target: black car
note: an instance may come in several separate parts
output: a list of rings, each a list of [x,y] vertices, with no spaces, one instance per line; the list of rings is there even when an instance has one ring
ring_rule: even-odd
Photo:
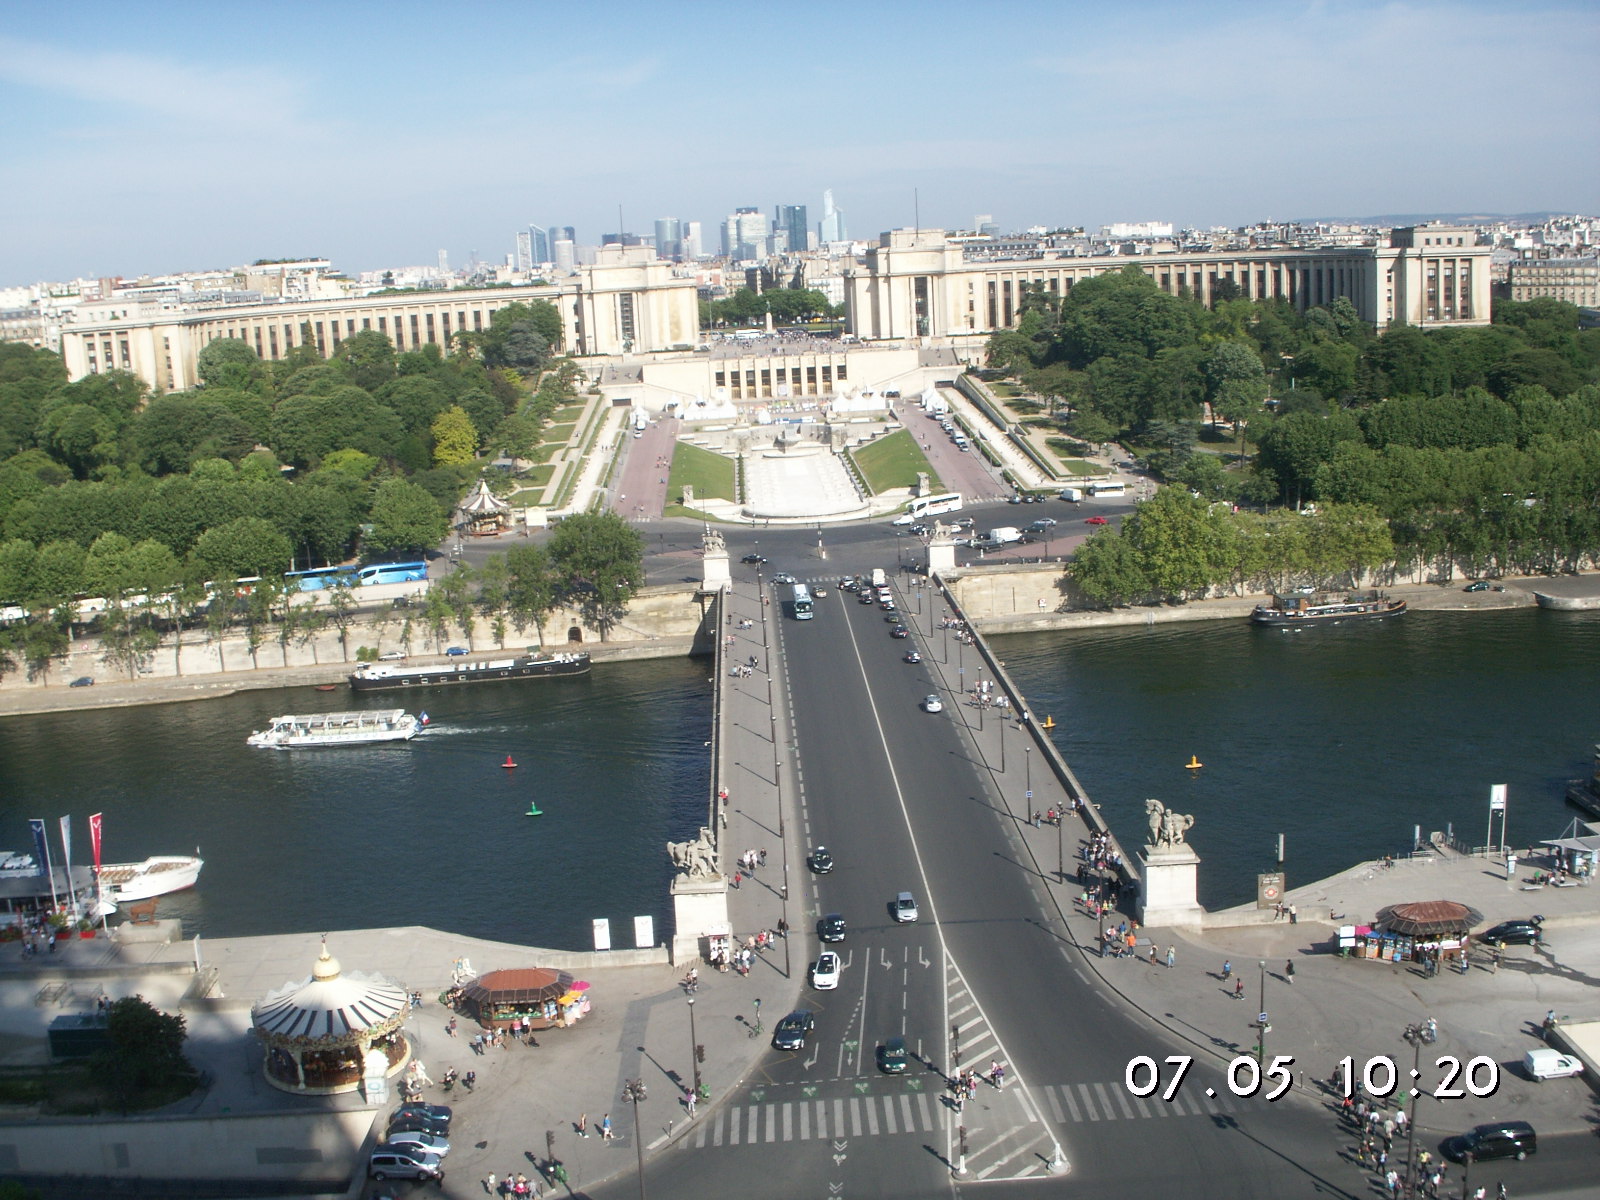
[[[1499,943],[1536,945],[1542,938],[1541,917],[1526,920],[1510,920],[1502,922],[1477,935],[1477,939],[1484,944],[1493,945]]]
[[[1469,1152],[1475,1161],[1497,1158],[1514,1158],[1521,1161],[1537,1150],[1537,1135],[1532,1126],[1524,1121],[1505,1121],[1496,1123],[1478,1125],[1466,1133],[1446,1139],[1440,1147],[1444,1155],[1453,1161],[1462,1162]]]
[[[833,871],[834,861],[830,853],[824,846],[816,846],[810,854],[808,861],[811,870],[818,874],[825,874]]]
[[[819,940],[825,943],[838,943],[845,940],[846,932],[845,920],[838,914],[828,914],[818,920],[817,925],[817,933]]]
[[[862,590],[858,597],[858,603],[865,605],[870,605],[876,603],[876,600],[870,591]]]
[[[885,1073],[894,1074],[905,1073],[908,1063],[908,1052],[904,1038],[896,1036],[891,1038],[877,1048],[878,1068]]]
[[[920,653],[914,649],[906,653],[903,657],[904,662],[912,664],[920,663],[922,660]]]
[[[440,1136],[448,1136],[453,1113],[451,1107],[417,1102],[403,1105],[390,1117],[389,1126],[391,1133],[403,1130],[434,1134]]]
[[[1463,590],[1468,593],[1483,592],[1490,590],[1491,584],[1486,580],[1478,580],[1466,585]]]
[[[903,625],[895,625],[890,631],[891,637],[901,639],[909,637],[909,629]]]
[[[763,564],[768,561],[765,557],[757,553],[749,553],[742,557],[741,562],[747,564]]]
[[[76,688],[81,687],[88,687],[94,685],[94,679],[88,676],[84,676],[73,679],[68,686]]]
[[[810,1034],[815,1028],[814,1014],[805,1010],[796,1010],[783,1018],[776,1024],[771,1043],[776,1050],[794,1051],[803,1049]]]

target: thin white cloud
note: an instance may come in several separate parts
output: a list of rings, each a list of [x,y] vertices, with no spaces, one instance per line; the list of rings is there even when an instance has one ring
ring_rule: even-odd
[[[153,114],[203,127],[248,122],[252,130],[293,122],[303,105],[304,88],[282,72],[251,66],[208,67],[155,56],[116,51],[74,51],[54,44],[0,36],[0,82],[94,105],[106,106],[124,119]]]

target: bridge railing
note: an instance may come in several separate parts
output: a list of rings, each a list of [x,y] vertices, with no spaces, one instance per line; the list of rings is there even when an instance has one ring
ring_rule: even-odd
[[[728,638],[733,618],[728,589],[718,591],[710,603],[709,619],[714,635],[713,706],[710,732],[711,748],[711,767],[709,783],[707,828],[716,851],[718,871],[722,870],[721,833],[726,824],[725,799],[727,774],[724,759],[725,735],[724,730],[725,698],[730,660]]]
[[[1025,697],[980,634],[976,632],[961,605],[944,581],[936,577],[933,581],[952,614],[961,620],[973,639],[972,644],[988,668],[994,681],[1006,694],[1023,731],[1066,793],[1080,802],[1079,812],[1090,832],[1105,836],[1121,862],[1120,872],[1124,884],[1137,888],[1141,881],[1137,863],[1124,851],[1115,835],[1045,730],[1038,727]]]

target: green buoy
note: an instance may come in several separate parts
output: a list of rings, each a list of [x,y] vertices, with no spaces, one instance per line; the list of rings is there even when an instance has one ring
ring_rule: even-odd
[[[530,800],[530,807],[528,811],[525,815],[532,816],[544,815],[542,810],[538,809],[535,801]]]

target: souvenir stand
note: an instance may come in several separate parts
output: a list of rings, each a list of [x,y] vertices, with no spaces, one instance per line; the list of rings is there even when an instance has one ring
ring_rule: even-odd
[[[1394,962],[1432,961],[1447,963],[1457,959],[1466,945],[1472,928],[1482,922],[1482,914],[1467,906],[1453,901],[1425,901],[1389,906],[1380,911],[1372,925],[1341,926],[1338,937],[1341,952],[1359,957]]]
[[[488,973],[466,984],[460,991],[459,1004],[470,1016],[486,1029],[511,1028],[514,1023],[524,1029],[536,1030],[569,1026],[590,1012],[590,984],[567,973],[548,968],[504,969]]]

